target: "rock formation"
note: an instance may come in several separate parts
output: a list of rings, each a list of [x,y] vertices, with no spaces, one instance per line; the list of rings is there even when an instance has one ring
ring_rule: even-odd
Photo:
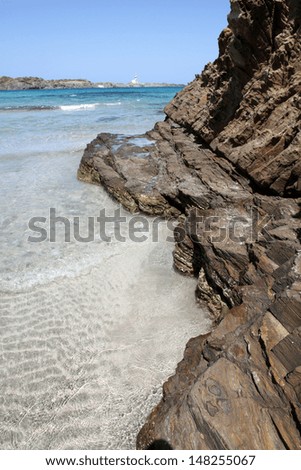
[[[165,108],[166,119],[145,135],[130,137],[101,134],[86,148],[78,173],[80,179],[102,185],[129,210],[178,218],[179,224],[175,232],[176,247],[174,254],[175,267],[184,274],[196,276],[198,280],[197,295],[199,302],[207,302],[216,325],[210,334],[191,339],[175,374],[164,385],[163,399],[153,411],[137,437],[138,449],[155,448],[154,442],[165,441],[174,449],[301,449],[301,198],[301,138],[300,127],[301,105],[301,15],[300,0],[231,0],[231,12],[228,17],[229,25],[219,36],[219,58],[209,65]]]
[[[0,76],[0,90],[16,90],[39,89],[68,88],[91,88],[93,85],[93,83],[87,80],[81,79],[68,79],[50,80],[46,80],[42,78],[36,77],[23,77],[13,78],[5,76]]]
[[[68,79],[48,80],[37,77],[20,77],[14,78],[6,76],[0,76],[0,90],[16,90],[39,89],[52,89],[59,88],[57,89],[82,88],[111,88],[136,87],[172,87],[185,86],[183,85],[160,83],[146,83],[134,85],[130,83],[99,82],[95,83],[84,79]]]

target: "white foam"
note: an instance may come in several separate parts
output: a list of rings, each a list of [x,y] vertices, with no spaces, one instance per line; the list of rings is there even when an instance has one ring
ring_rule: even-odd
[[[98,104],[99,103],[92,103],[94,104],[89,104],[71,105],[63,105],[58,108],[64,111],[71,111],[82,110],[95,109]]]
[[[109,106],[118,106],[122,104],[121,101],[117,101],[119,102],[112,102],[104,103],[104,105]]]

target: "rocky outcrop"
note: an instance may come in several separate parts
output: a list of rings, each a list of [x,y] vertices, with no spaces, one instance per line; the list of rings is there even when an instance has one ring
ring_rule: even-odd
[[[301,449],[301,443],[301,210],[301,135],[300,131],[301,97],[301,19],[300,2],[295,0],[232,0],[228,26],[219,37],[219,58],[173,99],[165,109],[166,119],[145,135],[130,137],[101,134],[86,148],[78,173],[80,179],[102,185],[129,210],[178,218],[179,224],[175,232],[174,266],[183,273],[198,277],[197,298],[209,306],[215,326],[212,333],[191,340],[174,376],[164,385],[163,399],[153,411],[138,436],[137,445],[139,449],[156,448],[154,443],[164,441],[175,449]]]
[[[23,77],[13,78],[5,76],[1,76],[0,79],[0,90],[16,90],[39,89],[68,88],[89,88],[93,87],[93,83],[87,80],[81,79],[70,79],[50,80],[46,80],[42,78],[36,77]]]
[[[88,80],[82,79],[70,79],[48,80],[37,77],[21,77],[15,78],[4,76],[0,76],[0,90],[16,90],[39,89],[53,89],[58,88],[58,89],[81,88],[108,88],[141,87],[182,87],[183,85],[160,83],[144,83],[142,84],[138,83],[134,85],[130,83],[98,82],[94,83]]]

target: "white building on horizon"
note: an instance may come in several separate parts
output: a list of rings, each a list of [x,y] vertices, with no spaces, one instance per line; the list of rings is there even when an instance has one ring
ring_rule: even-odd
[[[131,81],[130,84],[133,85],[139,85],[139,82],[137,74],[136,73],[134,77]]]

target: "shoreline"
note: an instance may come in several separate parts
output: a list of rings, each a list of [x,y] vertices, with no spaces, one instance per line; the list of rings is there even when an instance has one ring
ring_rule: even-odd
[[[49,80],[38,77],[16,77],[16,78],[5,76],[0,76],[0,91],[36,90],[49,89],[88,89],[127,88],[149,88],[156,87],[154,88],[165,87],[169,88],[178,87],[184,87],[186,84],[164,83],[151,82],[141,83],[98,82],[94,82],[84,79],[53,79]]]
[[[194,304],[195,280],[183,278],[172,270],[173,243],[167,241],[166,225],[158,224],[159,236],[153,238],[150,219],[147,239],[138,243],[133,238],[129,229],[137,218],[123,212],[105,191],[98,187],[84,184],[76,180],[76,170],[85,146],[100,129],[114,128],[118,132],[141,132],[154,123],[158,112],[165,104],[166,96],[173,95],[175,90],[161,90],[139,90],[145,98],[137,102],[135,92],[111,90],[112,99],[108,99],[105,92],[98,92],[100,107],[83,109],[79,112],[74,109],[71,92],[2,93],[6,105],[35,104],[35,97],[50,95],[49,105],[61,104],[61,95],[65,96],[64,104],[71,107],[67,115],[62,112],[41,114],[34,109],[25,114],[12,111],[6,118],[6,128],[2,128],[2,145],[0,155],[1,230],[2,242],[0,247],[1,267],[1,299],[2,325],[1,334],[3,346],[0,354],[3,372],[0,382],[3,400],[0,409],[3,418],[0,425],[3,449],[134,449],[137,434],[153,407],[162,398],[162,384],[173,372],[190,337],[199,333],[199,323],[203,322],[202,332],[206,333],[211,327],[207,312]],[[27,240],[38,235],[28,224],[32,217],[42,217],[41,226],[48,235],[46,240],[37,242]],[[97,219],[103,211],[111,219],[116,218],[116,237],[113,222],[104,221],[101,228]],[[112,107],[106,104],[118,102],[114,94],[128,97],[119,105]],[[54,222],[55,230],[51,230],[51,208],[55,209],[56,216],[61,218]],[[84,103],[91,102],[85,97],[96,92],[82,92]],[[80,235],[86,242],[74,234],[76,226]],[[92,231],[90,222],[92,218],[95,223]]]

